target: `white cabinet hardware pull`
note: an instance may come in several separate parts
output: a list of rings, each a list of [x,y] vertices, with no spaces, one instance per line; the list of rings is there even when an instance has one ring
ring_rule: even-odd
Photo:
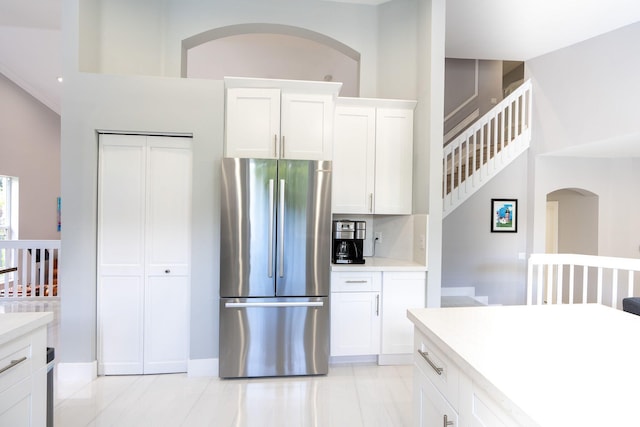
[[[165,269],[164,273],[165,272],[167,274],[168,274],[172,271],[169,269]]]
[[[448,421],[448,416],[445,414],[443,418],[444,418],[443,427],[448,427],[446,426],[454,425],[454,422],[452,421]]]
[[[276,133],[274,136],[274,157],[278,158],[277,147],[278,149],[277,144],[278,137]]]
[[[352,284],[359,283],[367,283],[367,280],[346,280],[346,283]]]
[[[428,356],[428,352],[419,350],[417,350],[418,352],[427,362],[434,370],[438,375],[442,375],[442,373],[444,370],[444,368],[438,367]]]
[[[370,193],[369,198],[369,212],[372,213],[373,211],[373,193]]]
[[[24,361],[28,359],[26,358],[28,357],[24,356],[22,358],[14,360],[10,360],[12,361],[6,366],[0,369],[0,374],[5,373],[3,372],[7,371],[12,368]]]

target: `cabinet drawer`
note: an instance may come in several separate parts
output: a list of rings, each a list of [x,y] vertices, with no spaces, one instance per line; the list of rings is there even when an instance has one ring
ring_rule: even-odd
[[[331,272],[331,292],[342,292],[381,291],[381,272],[356,272],[352,273],[344,272]]]
[[[435,386],[443,395],[457,412],[459,405],[459,382],[460,372],[458,368],[445,354],[423,335],[417,328],[414,333],[415,337],[415,349],[414,358],[416,366],[428,377]]]
[[[10,387],[26,378],[31,374],[32,368],[32,345],[30,340],[26,337],[12,341],[5,345],[0,352],[0,393],[6,390]]]

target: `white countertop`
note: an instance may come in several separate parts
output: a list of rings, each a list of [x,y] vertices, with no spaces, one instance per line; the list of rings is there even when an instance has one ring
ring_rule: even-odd
[[[409,310],[408,316],[424,334],[443,350],[474,382],[484,388],[523,425],[542,426],[621,426],[640,425],[640,414],[637,410],[640,375],[640,317],[604,306],[592,304],[568,305],[464,307]]]
[[[26,334],[37,328],[47,324],[53,320],[53,312],[27,312],[23,313],[4,313],[0,314],[0,346],[16,338]]]
[[[331,264],[331,271],[341,272],[376,271],[427,271],[427,267],[424,265],[416,263],[411,261],[377,257],[365,257],[365,264]]]

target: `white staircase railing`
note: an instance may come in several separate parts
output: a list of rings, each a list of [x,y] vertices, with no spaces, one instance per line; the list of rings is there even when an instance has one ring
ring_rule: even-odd
[[[457,137],[444,147],[443,160],[443,218],[446,216],[528,148],[531,138],[532,104],[532,86],[530,80],[528,80]]]
[[[640,295],[640,273],[640,259],[597,256],[574,254],[531,254],[528,263],[527,294],[527,304],[562,304],[585,303],[599,303],[616,308],[621,307],[622,298]]]
[[[0,300],[7,298],[31,299],[56,297],[58,293],[57,269],[60,261],[60,240],[0,240],[0,272],[4,273],[0,275]]]

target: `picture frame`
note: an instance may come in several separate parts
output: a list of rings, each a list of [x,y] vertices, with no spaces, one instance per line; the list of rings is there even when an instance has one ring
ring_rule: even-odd
[[[501,198],[491,199],[491,232],[517,232],[518,212],[517,203],[518,203],[517,199]]]

